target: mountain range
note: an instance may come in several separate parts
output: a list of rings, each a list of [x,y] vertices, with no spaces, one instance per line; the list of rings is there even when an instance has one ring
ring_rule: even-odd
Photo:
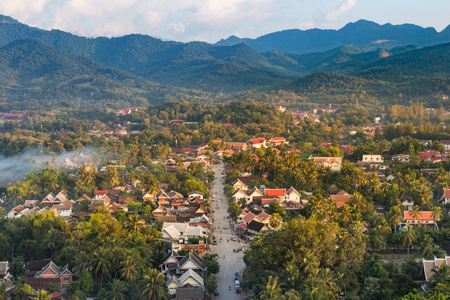
[[[369,51],[381,48],[391,48],[413,44],[422,47],[441,43],[450,42],[450,25],[446,27],[443,31],[438,32],[433,28],[425,28],[411,24],[396,25],[388,24],[381,25],[367,20],[360,20],[354,23],[350,23],[338,30],[327,30],[317,29],[301,30],[297,29],[285,30],[264,35],[255,39],[243,38],[233,36],[215,43],[221,46],[244,43],[250,46],[258,52],[264,52],[274,50],[296,54],[301,54],[326,51],[344,45],[352,45],[365,50]]]
[[[27,98],[43,100],[62,99],[81,102],[85,100],[116,104],[119,99],[134,105],[145,105],[173,99],[209,101],[222,101],[239,98],[247,99],[247,92],[252,91],[261,95],[283,90],[298,94],[309,93],[311,101],[322,100],[334,101],[333,94],[324,91],[325,87],[330,87],[338,94],[366,92],[374,97],[391,97],[394,93],[424,97],[428,93],[432,95],[449,92],[448,79],[450,75],[450,42],[450,27],[438,33],[433,29],[410,25],[380,25],[367,21],[351,23],[339,30],[288,30],[267,35],[254,40],[230,38],[214,45],[202,42],[183,43],[171,41],[165,41],[145,35],[134,34],[115,38],[88,38],[57,30],[48,31],[28,26],[6,16],[0,16],[0,69],[3,75],[0,79],[0,98],[6,101],[17,101]],[[426,87],[423,93],[413,92],[412,82]],[[322,93],[320,97],[314,92],[314,88]]]

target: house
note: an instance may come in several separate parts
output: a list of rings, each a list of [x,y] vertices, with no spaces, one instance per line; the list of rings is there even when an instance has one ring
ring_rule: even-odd
[[[199,198],[203,200],[205,195],[203,192],[197,191],[193,191],[188,193],[187,194],[188,198],[191,199]]]
[[[438,217],[435,222],[433,211],[419,211],[417,216],[414,216],[414,213],[410,211],[404,211],[404,218],[405,224],[401,227],[405,227],[407,225],[428,225],[434,228],[438,229],[436,221],[440,221]]]
[[[208,229],[200,226],[192,226],[188,223],[184,223],[164,222],[162,230],[162,234],[163,238],[168,239],[187,239],[190,237],[206,237],[207,235]]]
[[[256,187],[255,187],[251,190],[247,191],[248,199],[251,203],[252,202],[257,198],[263,197],[265,195]]]
[[[170,205],[170,198],[166,193],[164,190],[160,190],[156,195],[156,200],[157,198],[158,205]]]
[[[402,202],[402,206],[406,209],[405,210],[409,211],[413,211],[412,210],[414,206],[414,201],[412,200],[408,200],[410,199],[406,200],[406,199]]]
[[[234,142],[231,147],[232,150],[240,152],[245,151],[249,148],[248,147],[247,143],[243,142]]]
[[[380,155],[376,155],[370,154],[372,155],[363,155],[362,159],[363,163],[367,163],[371,164],[371,165],[375,163],[375,164],[379,164],[384,162],[384,158]]]
[[[23,119],[24,115],[25,114],[3,114],[0,118],[0,123],[11,122],[16,122],[21,123]]]
[[[240,188],[238,188],[232,193],[232,197],[233,201],[237,202],[241,200],[242,199],[249,200],[247,193]]]
[[[319,166],[324,166],[322,167],[328,168],[333,171],[340,171],[340,170],[342,166],[342,157],[314,157],[313,159],[315,164]]]
[[[282,106],[274,106],[274,109],[278,110],[282,112],[285,112],[286,111],[286,107]]]
[[[270,229],[268,225],[264,223],[256,221],[257,220],[253,220],[248,224],[247,225],[247,233],[253,235],[257,235],[257,234],[270,231]]]
[[[293,187],[290,187],[286,192],[286,200],[298,203],[300,203],[301,199],[301,197],[300,193],[296,191]]]
[[[429,281],[440,267],[443,264],[447,264],[445,265],[450,266],[450,256],[446,256],[443,258],[436,258],[436,257],[432,260],[427,260],[423,259],[423,268],[422,272],[424,273],[425,279],[427,281]]]
[[[445,204],[446,204],[450,203],[450,189],[444,189],[444,192],[442,197],[444,205]]]
[[[145,201],[149,201],[153,203],[154,203],[155,197],[155,195],[148,192],[146,192],[143,196],[143,200]]]
[[[410,155],[408,154],[394,154],[396,155],[392,155],[391,158],[392,161],[398,161],[408,163],[410,160]]]
[[[46,285],[51,282],[58,284],[62,288],[66,287],[69,283],[73,281],[73,275],[68,268],[68,264],[61,268],[57,265],[50,259],[46,259],[44,260],[34,260],[28,261],[25,271],[27,278],[27,283],[34,289],[45,289]]]
[[[292,210],[300,210],[304,208],[304,206],[303,204],[292,201],[286,201],[288,202],[283,202],[281,205],[284,207],[285,211]]]
[[[185,299],[194,300],[201,300],[205,299],[205,295],[204,288],[203,286],[193,286],[189,283],[183,286],[179,286],[176,290],[176,292],[175,299],[180,300],[187,300]]]
[[[2,283],[11,284],[13,276],[8,271],[10,267],[8,261],[0,261],[0,286]]]
[[[274,147],[284,144],[288,145],[290,143],[283,137],[274,137],[269,140],[271,146]]]
[[[73,206],[71,202],[67,200],[62,203],[58,205],[54,205],[52,208],[52,209],[55,213],[56,216],[61,217],[68,217],[72,215],[72,208]]]
[[[346,193],[344,194],[340,194],[332,195],[328,198],[333,198],[336,202],[336,207],[339,208],[343,206],[349,201],[352,196],[344,191]]]
[[[449,150],[450,148],[450,140],[440,140],[440,143],[444,145],[445,149],[445,150]]]
[[[66,192],[62,190],[56,196],[52,193],[49,193],[41,202],[41,204],[52,206],[61,204],[64,201],[69,200]]]
[[[264,196],[268,197],[272,197],[277,198],[281,201],[284,201],[286,198],[286,190],[284,189],[264,189]]]
[[[235,190],[239,189],[246,190],[248,189],[248,186],[244,183],[239,179],[239,178],[235,180],[232,184],[232,185]]]
[[[192,270],[190,269],[185,273],[178,278],[174,275],[169,277],[169,279],[166,284],[167,287],[171,296],[172,297],[178,299],[204,299],[204,281],[202,277]],[[187,298],[185,287],[190,289],[194,289],[194,291],[198,291],[194,297],[190,295]],[[188,292],[191,294],[191,291]]]
[[[254,138],[247,141],[247,144],[250,148],[255,149],[265,147],[267,147],[266,143],[267,143],[266,139],[264,138]]]
[[[50,293],[47,295],[51,297],[51,299],[58,300],[66,300],[66,299],[60,292],[56,291],[51,293]]]

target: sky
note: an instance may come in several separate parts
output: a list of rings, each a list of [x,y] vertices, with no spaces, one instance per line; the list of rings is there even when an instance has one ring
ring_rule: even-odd
[[[197,41],[215,42],[233,35],[252,38],[273,32],[288,29],[307,29],[311,28],[338,29],[348,23],[363,19],[383,24],[387,23],[398,24],[410,23],[425,27],[433,27],[439,32],[449,25],[450,0],[444,0],[0,0],[0,13],[14,18],[23,23],[44,29],[58,29],[79,35],[91,37],[103,36],[112,37],[135,33],[139,33],[182,42]]]

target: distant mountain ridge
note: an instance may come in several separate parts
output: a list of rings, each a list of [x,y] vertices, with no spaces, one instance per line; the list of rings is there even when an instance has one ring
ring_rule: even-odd
[[[352,38],[370,44],[385,33],[375,33],[393,27],[397,35],[403,37],[403,42],[391,40],[378,41],[376,49],[370,51],[352,44],[346,44],[324,51],[299,54],[275,50],[259,53],[243,42],[227,46],[217,46],[202,42],[183,43],[171,41],[165,41],[145,35],[135,34],[114,38],[87,38],[56,30],[47,31],[21,24],[10,17],[0,17],[0,111],[7,111],[13,101],[26,105],[27,98],[42,103],[63,100],[104,105],[118,105],[128,103],[139,106],[173,99],[210,102],[225,101],[231,99],[253,99],[264,102],[303,103],[318,101],[322,103],[332,102],[349,104],[357,97],[369,97],[372,104],[380,99],[389,103],[403,100],[396,96],[403,95],[420,99],[431,99],[436,106],[441,104],[441,94],[450,94],[450,42],[420,48],[420,43],[432,43],[450,34],[449,28],[438,33],[433,29],[425,29],[414,25],[390,26],[364,21],[350,24],[338,31],[346,31]],[[336,31],[311,30],[318,32],[318,37],[329,34],[329,41],[336,41]],[[282,33],[293,46],[296,42],[289,37],[291,31]],[[420,38],[419,45],[400,45]],[[422,32],[422,37],[412,34],[417,30]]]
[[[303,54],[313,52],[320,52],[330,50],[345,45],[352,45],[368,51],[380,48],[390,48],[414,44],[420,47],[433,45],[441,43],[450,42],[450,25],[439,33],[433,28],[425,28],[411,24],[396,25],[388,24],[381,25],[371,21],[362,20],[353,23],[349,23],[339,30],[324,29],[310,29],[306,30],[294,29],[290,29],[267,34],[254,39],[246,38],[241,38],[234,36],[218,41],[215,45],[228,46],[240,43],[245,43],[257,51],[262,52],[273,50],[295,54]]]

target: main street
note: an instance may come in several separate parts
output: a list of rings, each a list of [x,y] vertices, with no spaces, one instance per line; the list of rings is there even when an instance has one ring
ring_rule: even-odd
[[[243,261],[244,251],[237,252],[233,252],[233,249],[240,249],[244,245],[238,240],[233,242],[231,239],[234,235],[230,219],[227,219],[228,199],[223,191],[225,178],[223,174],[225,168],[223,164],[215,165],[215,180],[212,189],[214,197],[212,208],[215,210],[214,217],[214,235],[218,244],[213,246],[213,252],[218,254],[220,266],[220,272],[215,276],[218,283],[219,294],[215,299],[241,299],[242,294],[237,294],[234,285],[234,275],[236,271],[239,271],[240,277],[245,266]],[[223,229],[225,225],[228,229]],[[231,291],[229,288],[231,285]]]

